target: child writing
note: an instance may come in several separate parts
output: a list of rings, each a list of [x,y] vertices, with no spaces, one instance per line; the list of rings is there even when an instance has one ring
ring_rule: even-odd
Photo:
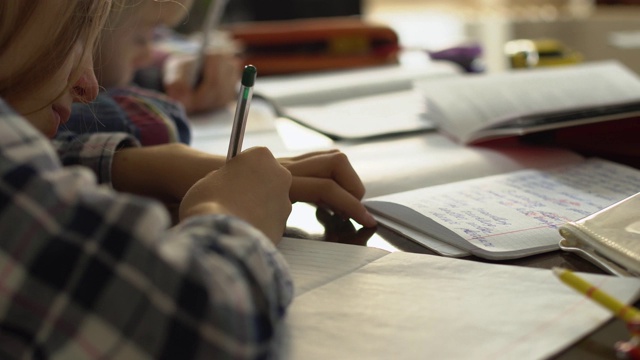
[[[144,145],[152,145],[170,142],[190,143],[190,132],[187,115],[223,107],[234,100],[242,67],[238,58],[232,53],[206,53],[203,64],[201,81],[194,88],[190,76],[196,61],[194,56],[160,54],[154,48],[154,34],[158,28],[174,26],[187,16],[193,0],[120,0],[115,2],[100,39],[95,65],[98,82],[104,89],[92,104],[74,104],[71,119],[63,128],[79,134],[106,131],[119,131],[131,133]],[[135,74],[148,67],[161,69],[161,86],[165,93],[139,86],[148,84],[133,84]],[[96,114],[100,114],[100,118],[96,120]]]
[[[159,144],[172,143],[166,146],[147,146],[134,152],[121,152],[115,155],[122,157],[128,156],[127,161],[117,162],[114,170],[126,173],[126,181],[114,180],[121,190],[154,197],[173,207],[178,204],[191,185],[209,172],[218,169],[225,161],[224,157],[204,153],[172,141],[160,141]],[[359,200],[364,196],[364,188],[345,155],[337,151],[321,151],[288,158],[279,158],[278,161],[294,175],[290,193],[291,201],[311,202],[334,211],[345,218],[352,218],[369,228],[376,224]],[[136,29],[139,20],[126,24],[127,19],[139,19],[142,14],[148,20],[139,24],[174,23],[192,5],[190,0],[119,0],[114,2],[105,27],[109,35],[100,34],[99,53],[115,53],[115,47],[109,51],[101,47],[116,29],[128,33]],[[59,131],[54,142],[64,165],[89,165],[96,171],[100,182],[112,183],[109,172],[101,168],[110,162],[97,161],[98,155],[79,157],[78,152],[86,152],[89,146],[79,147],[87,138],[109,138],[109,133],[118,129],[100,131],[78,132]],[[121,64],[126,71],[116,71],[106,64],[99,64],[103,71],[100,76],[107,84],[113,84],[118,74],[127,73],[129,77],[136,68],[125,65],[136,61],[128,61]],[[113,113],[108,109],[100,107],[90,111],[90,123],[105,124]],[[158,133],[149,129],[139,127],[140,132],[133,135],[139,140],[144,140]],[[137,58],[125,51],[120,55],[129,60]],[[74,116],[72,110],[71,120],[60,127],[65,131]],[[158,143],[139,141],[144,145],[154,145]],[[102,144],[90,146],[95,149],[104,148]],[[121,47],[132,49],[132,42]],[[106,76],[107,68],[115,71]],[[96,132],[103,133],[98,136],[90,136]],[[146,53],[134,50],[133,54]],[[148,25],[147,30],[151,31],[152,25]],[[238,67],[237,76],[242,72]],[[150,124],[151,129],[158,127]],[[228,88],[237,88],[237,84]],[[145,108],[150,104],[145,101]],[[87,106],[77,103],[73,105]]]
[[[91,102],[99,88],[92,67],[92,48],[112,2],[106,0],[7,0],[0,2],[0,234],[0,329],[0,358],[249,358],[264,357],[276,328],[291,300],[292,286],[286,263],[274,246],[280,238],[293,201],[313,199],[370,226],[374,224],[359,202],[364,189],[343,155],[336,152],[315,153],[278,161],[264,148],[249,149],[225,164],[222,158],[200,153],[180,144],[139,148],[135,139],[124,133],[103,133],[73,137],[68,143],[59,138],[54,144],[65,162],[85,165],[63,167],[50,139],[68,119],[72,101]],[[151,197],[179,202],[179,224],[170,228],[169,215],[163,206]],[[309,191],[318,187],[332,196]]]
[[[106,27],[101,36],[100,49],[96,69],[99,84],[107,88],[120,87],[130,85],[136,71],[157,63],[159,56],[163,61],[163,89],[170,97],[180,102],[189,114],[216,109],[236,99],[236,91],[242,68],[240,61],[233,52],[208,52],[205,57],[202,69],[202,79],[196,87],[192,86],[190,76],[192,68],[195,64],[195,57],[158,54],[154,47],[154,34],[159,27],[171,27],[177,25],[181,20],[188,21],[188,13],[194,0],[172,0],[168,1],[146,0],[119,0],[115,5]]]

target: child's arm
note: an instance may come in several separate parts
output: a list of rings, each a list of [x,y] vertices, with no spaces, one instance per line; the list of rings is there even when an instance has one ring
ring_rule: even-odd
[[[202,152],[181,144],[166,145],[133,149],[124,149],[116,153],[114,161],[113,186],[120,190],[154,197],[169,203],[178,203],[193,184],[210,172],[218,169],[226,162],[224,157]],[[278,159],[281,164],[292,173],[293,179],[289,195],[291,202],[310,202],[329,209],[347,218],[351,218],[368,227],[375,226],[375,221],[360,201],[365,193],[364,186],[345,155],[337,150],[311,153],[295,157]],[[264,178],[257,173],[257,177]]]
[[[225,157],[202,152],[179,143],[137,148],[126,147],[117,152],[107,145],[113,142],[112,138],[119,138],[123,135],[102,133],[84,137],[79,137],[72,134],[57,146],[66,151],[60,151],[66,165],[81,164],[91,167],[99,176],[100,182],[111,183],[118,190],[152,197],[169,204],[178,204],[192,185],[207,174],[220,168],[225,162]],[[371,227],[377,224],[360,201],[365,193],[363,184],[344,153],[335,150],[310,153],[295,157],[277,159],[281,164],[290,171],[293,177],[290,193],[291,202],[309,202],[329,209],[346,218],[352,218],[364,226]],[[109,156],[98,161],[99,156]]]
[[[268,238],[246,222],[226,214],[191,214],[178,226],[170,230],[167,212],[155,201],[135,196],[119,194],[95,183],[94,176],[84,167],[62,168],[46,140],[24,121],[16,117],[2,118],[3,123],[11,122],[0,140],[0,161],[3,165],[0,175],[0,195],[9,200],[0,214],[0,232],[7,241],[0,242],[0,257],[7,271],[4,285],[6,310],[0,317],[4,337],[12,344],[12,353],[17,356],[39,355],[59,358],[96,357],[127,358],[131,357],[230,358],[264,358],[276,327],[292,298],[292,286],[286,263]],[[216,186],[234,189],[230,181],[243,173],[232,170],[228,178],[212,175],[201,186],[206,189]],[[205,192],[196,194],[199,203],[217,204],[221,210],[232,207],[227,200]],[[278,185],[263,194],[287,201],[287,188]],[[271,163],[269,177],[288,176],[281,166]],[[112,137],[105,145],[104,154],[120,144]],[[288,213],[285,203],[278,211],[280,219]],[[248,193],[254,190],[238,186],[235,191]]]

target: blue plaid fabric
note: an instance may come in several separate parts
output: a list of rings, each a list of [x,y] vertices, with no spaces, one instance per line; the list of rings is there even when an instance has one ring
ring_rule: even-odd
[[[170,228],[169,214],[161,204],[149,199],[114,192],[108,185],[98,185],[95,170],[102,181],[108,184],[110,156],[119,146],[134,146],[136,142],[124,135],[114,134],[58,139],[56,143],[60,156],[50,142],[0,100],[0,358],[126,359],[237,359],[266,357],[276,328],[292,298],[292,285],[286,262],[266,237],[245,222],[228,216],[199,216]],[[62,166],[61,160],[87,166]]]
[[[131,134],[143,145],[154,145],[172,142],[181,142],[189,145],[191,138],[191,130],[183,106],[159,92],[134,86],[114,88],[100,92],[95,100],[88,104],[78,103],[73,104],[71,117],[67,123],[61,126],[61,130],[65,130],[80,134],[86,134],[110,132],[121,132]]]

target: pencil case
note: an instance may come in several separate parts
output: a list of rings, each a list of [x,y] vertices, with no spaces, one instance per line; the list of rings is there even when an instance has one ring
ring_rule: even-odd
[[[245,63],[249,63],[257,66],[259,75],[271,75],[354,68],[397,63],[399,47],[398,37],[395,31],[384,25],[374,24],[356,17],[334,17],[330,18],[315,18],[271,21],[249,22],[229,24],[225,28],[240,45]]]
[[[576,253],[609,273],[620,276],[640,276],[640,192],[584,218],[577,221],[564,223],[559,229],[561,237],[560,248],[565,251]]]

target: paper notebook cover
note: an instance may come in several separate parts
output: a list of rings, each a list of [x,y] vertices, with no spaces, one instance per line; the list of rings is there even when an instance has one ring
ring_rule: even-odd
[[[640,276],[640,192],[580,220],[563,224],[559,229],[562,238],[560,245],[563,250],[574,252],[589,260],[605,270],[620,276]]]

